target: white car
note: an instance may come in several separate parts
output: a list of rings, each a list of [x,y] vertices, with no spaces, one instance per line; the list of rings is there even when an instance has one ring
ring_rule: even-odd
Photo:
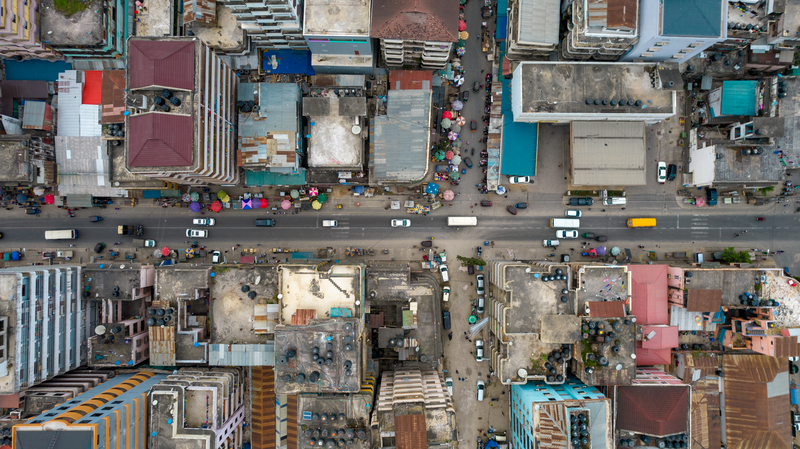
[[[657,171],[657,179],[659,183],[663,184],[666,182],[667,176],[667,166],[665,162],[658,162]]]
[[[565,213],[565,217],[580,218],[581,218],[582,214],[581,211],[577,210],[566,210]]]
[[[392,219],[391,222],[391,226],[394,227],[410,227],[411,225],[411,220],[407,219]]]
[[[512,184],[530,183],[530,177],[526,176],[510,176],[509,179],[509,183]]]
[[[439,257],[440,257],[442,263],[446,263],[447,261],[447,259],[446,252],[442,251],[444,252],[439,253]]]
[[[186,237],[193,238],[207,238],[208,236],[208,231],[204,230],[191,229],[187,229],[186,232]]]
[[[477,362],[481,362],[483,361],[484,349],[484,344],[483,340],[479,339],[478,338],[475,342],[476,349],[475,352],[476,360]]]
[[[449,286],[445,286],[444,288],[443,286],[443,293],[442,300],[443,302],[447,302],[449,301],[450,293],[451,291]]]
[[[445,382],[447,389],[448,392],[451,396],[452,398],[453,394],[453,378],[451,377],[447,377],[445,380]]]
[[[213,218],[197,218],[193,219],[193,225],[198,226],[214,226],[215,224],[215,219]]]
[[[448,282],[449,280],[449,276],[448,269],[446,264],[442,264],[439,269],[440,269],[441,274],[443,282]]]
[[[576,230],[557,230],[556,233],[556,238],[559,239],[574,238],[578,238],[578,231]]]
[[[482,274],[477,276],[477,284],[476,286],[477,294],[481,296],[484,295],[485,291],[484,278],[484,274],[483,276]]]
[[[154,248],[156,245],[156,241],[151,239],[148,239],[144,241],[144,247],[150,248]]]
[[[485,385],[484,381],[478,379],[477,384],[477,400],[479,401],[483,401],[484,397],[485,389]]]
[[[221,263],[222,259],[222,256],[220,251],[213,251],[212,254],[212,262],[213,264],[217,264]]]

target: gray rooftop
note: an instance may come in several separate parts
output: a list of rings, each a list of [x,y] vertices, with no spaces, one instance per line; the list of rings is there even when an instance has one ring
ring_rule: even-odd
[[[522,112],[542,112],[584,114],[588,113],[619,114],[661,114],[673,112],[673,92],[657,89],[652,86],[649,71],[655,70],[655,65],[635,63],[589,63],[567,62],[523,62],[515,71],[515,78],[519,72],[522,94],[520,100]],[[625,100],[625,107],[611,106],[612,99],[618,101]],[[595,99],[600,100],[601,104],[597,105],[592,104]],[[602,105],[602,100],[609,100],[607,105]],[[628,100],[634,101],[633,105],[627,106]],[[634,104],[637,100],[642,102],[639,107]],[[586,104],[586,100],[592,100],[591,106]]]
[[[265,118],[266,125],[270,130],[297,131],[298,127],[298,123],[300,91],[297,85],[290,83],[259,83],[258,88],[259,106],[260,104],[259,116]],[[253,86],[252,83],[247,83],[247,87]],[[240,84],[239,90],[243,90]]]
[[[597,327],[595,335],[591,335],[574,346],[577,369],[573,371],[588,385],[629,385],[635,377],[636,361],[630,356],[636,352],[636,323],[629,319],[629,324],[625,324],[623,319],[610,318],[602,319],[583,317],[583,324],[594,323]],[[603,357],[607,359],[607,366],[602,366],[599,362]],[[602,329],[605,336],[599,336],[600,325],[604,325]],[[612,351],[619,340],[619,352]],[[610,336],[611,331],[615,336],[608,341],[602,341]],[[595,360],[591,360],[586,357],[591,354],[595,355]],[[594,371],[587,374],[586,367]],[[618,329],[612,326],[618,322]]]
[[[89,297],[93,299],[103,299],[126,300],[132,299],[133,289],[140,287],[142,274],[141,269],[141,264],[133,264],[121,263],[123,264],[104,265],[105,268],[101,268],[96,264],[91,266],[87,266],[84,270],[85,277],[84,282],[84,289],[89,292]],[[116,297],[112,295],[116,286],[121,294]],[[125,268],[120,269],[121,265]]]
[[[239,113],[239,134],[238,138],[244,166],[261,165],[276,168],[286,168],[295,169],[298,146],[296,141],[299,116],[299,89],[295,84],[285,83],[241,83],[238,92],[238,100],[245,101],[258,99],[259,112]]]
[[[329,437],[333,432],[337,432],[336,439],[345,439],[348,443],[348,447],[355,449],[366,449],[370,448],[369,426],[365,425],[369,422],[369,412],[372,404],[371,397],[362,394],[342,395],[331,395],[299,394],[297,404],[297,421],[304,429],[307,425],[306,432],[298,432],[297,438],[299,447],[310,447],[314,445],[310,440],[316,431],[323,435],[323,430],[327,430]],[[364,439],[358,439],[357,430],[365,430]],[[337,435],[341,429],[346,429],[344,435]],[[322,421],[322,415],[326,415],[326,420]],[[347,430],[352,430],[352,434],[348,435]]]
[[[354,121],[353,117],[339,116],[318,116],[310,117],[315,126],[309,127],[311,137],[308,141],[308,166],[314,168],[352,169],[361,167],[363,163],[363,127],[358,134],[353,132]]]
[[[57,47],[93,46],[103,43],[107,17],[103,2],[97,0],[88,2],[84,10],[68,16],[56,8],[54,0],[45,0],[39,4],[40,23],[39,28],[39,34],[44,37],[48,44]]]
[[[726,148],[717,147],[717,154],[723,153],[724,157],[715,160],[715,184],[725,183],[742,184],[763,183],[774,184],[783,180],[784,168],[780,161],[780,157],[771,151],[766,151],[762,154],[756,155],[742,155],[741,151],[747,147],[738,146]],[[753,147],[761,147],[754,145]]]
[[[322,35],[335,37],[346,36],[360,36],[369,37],[371,21],[370,11],[372,2],[360,0],[306,0],[304,7],[304,25],[303,34],[312,35]]]
[[[366,97],[344,97],[331,96],[327,97],[303,97],[303,116],[311,117],[322,116],[329,116],[362,117],[367,115]]]
[[[519,34],[518,41],[524,43],[536,43],[557,44],[559,40],[560,8],[560,0],[520,0],[519,11],[519,23],[516,28]]]
[[[688,270],[692,273],[691,282],[684,286],[689,290],[722,290],[722,307],[740,306],[740,302],[738,296],[746,292],[755,293],[754,287],[759,277],[759,272],[756,270],[747,270],[736,268],[724,268],[720,269],[696,269]]]
[[[580,315],[584,315],[585,311],[586,303],[592,301],[613,301],[626,300],[629,294],[631,288],[630,281],[630,274],[624,266],[605,266],[589,265],[584,267],[579,273],[579,279],[581,285],[576,286],[575,299],[577,302],[577,310]]]
[[[78,427],[67,426],[62,430],[41,430],[41,428],[37,427],[30,430],[22,429],[15,434],[14,442],[17,449],[39,449],[43,448],[56,449],[71,449],[92,447],[94,436],[92,426]]]
[[[156,299],[176,302],[196,299],[196,289],[208,288],[208,278],[210,270],[207,268],[186,268],[160,267],[156,269]]]
[[[373,170],[372,177],[376,182],[412,182],[421,179],[426,172],[428,161],[428,148],[430,136],[431,90],[390,90],[388,93],[387,114],[374,117],[373,122],[372,154],[371,154]],[[400,147],[404,151],[397,151]]]
[[[31,144],[29,135],[4,135],[0,137],[0,182],[19,182],[26,183],[31,181],[31,173],[29,169],[28,149]]]
[[[268,342],[264,344],[211,344],[209,348],[209,354],[208,361],[210,366],[275,366],[275,349],[274,342]]]
[[[56,159],[58,164],[59,194],[63,195],[80,194],[91,194],[95,196],[102,196],[117,197],[126,195],[126,191],[112,187],[109,179],[110,163],[107,147],[107,142],[100,137],[55,136]]]
[[[646,185],[646,167],[645,160],[646,152],[644,124],[640,122],[572,122],[572,185],[584,186],[625,185],[625,186]]]

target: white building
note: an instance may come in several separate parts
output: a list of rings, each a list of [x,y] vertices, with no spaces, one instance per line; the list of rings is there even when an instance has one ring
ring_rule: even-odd
[[[560,0],[510,0],[508,10],[508,27],[506,56],[510,60],[525,60],[535,56],[546,56],[555,49],[559,41],[559,22]]]
[[[302,34],[302,24],[299,17],[302,3],[295,0],[262,0],[258,1],[232,0],[222,1],[230,10],[257,48],[276,49],[295,49],[302,50],[308,48]]]
[[[681,62],[691,59],[713,45],[727,39],[727,0],[640,0],[639,40],[630,51],[620,60],[633,62],[662,61],[676,61]]]
[[[566,0],[567,30],[561,45],[561,55],[564,59],[579,60],[586,60],[590,59],[606,61],[615,61],[627,53],[638,40],[639,0]]]
[[[372,74],[374,65],[373,50],[373,42],[370,36],[371,2],[363,0],[305,0],[303,35],[312,54],[312,65],[316,73],[351,73]]]

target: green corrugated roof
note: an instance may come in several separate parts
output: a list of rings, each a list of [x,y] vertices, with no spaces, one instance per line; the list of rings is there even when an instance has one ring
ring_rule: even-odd
[[[723,81],[721,105],[720,110],[721,115],[753,116],[756,115],[756,99],[758,82],[754,80],[747,80],[743,81]]]
[[[266,171],[245,171],[245,185],[247,186],[282,185],[293,186],[306,184],[306,173],[304,169],[301,169],[298,173],[288,174]]]
[[[403,326],[405,327],[414,325],[413,316],[413,312],[410,310],[403,310]]]
[[[662,35],[671,36],[717,37],[721,35],[722,13],[722,0],[662,0]]]

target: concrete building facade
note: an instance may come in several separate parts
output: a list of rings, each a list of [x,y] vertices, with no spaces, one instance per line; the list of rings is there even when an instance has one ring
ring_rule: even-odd
[[[257,48],[272,49],[286,49],[307,50],[308,47],[303,37],[301,15],[302,3],[295,0],[262,0],[253,2],[242,0],[227,0],[222,2],[226,6],[231,9],[232,13],[250,38]]]
[[[511,61],[525,60],[535,57],[545,57],[557,47],[559,40],[559,18],[560,0],[510,0],[508,6],[508,27],[506,57]]]
[[[567,0],[565,16],[567,27],[567,32],[563,39],[560,51],[563,58],[574,60],[584,60],[615,61],[627,53],[638,40],[639,0]]]
[[[121,62],[116,59],[126,55],[128,38],[133,34],[134,12],[134,5],[132,0],[104,0],[95,4],[91,1],[84,11],[80,11],[72,16],[68,16],[53,6],[41,11],[40,35],[47,36],[48,45],[65,56],[78,60],[106,59]],[[80,20],[80,25],[76,25],[75,20]],[[87,29],[86,24],[92,24],[91,28]],[[121,63],[114,66],[121,67]]]
[[[361,0],[307,0],[305,3],[303,35],[312,55],[311,63],[316,73],[349,73],[372,74],[375,61],[373,57],[373,41],[370,36],[371,1]]]
[[[22,58],[53,59],[59,56],[52,49],[44,45],[39,38],[39,2],[34,0],[4,0],[0,9],[0,54],[4,58]]]

